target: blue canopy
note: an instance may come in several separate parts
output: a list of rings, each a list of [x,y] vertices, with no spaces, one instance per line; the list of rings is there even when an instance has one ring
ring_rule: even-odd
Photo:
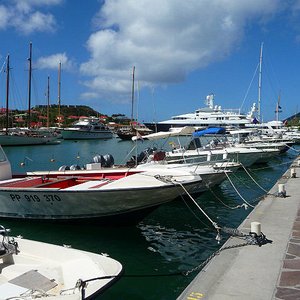
[[[199,131],[197,131],[193,133],[193,137],[198,137],[203,136],[207,134],[225,134],[226,131],[225,128],[221,127],[209,127],[209,128]]]

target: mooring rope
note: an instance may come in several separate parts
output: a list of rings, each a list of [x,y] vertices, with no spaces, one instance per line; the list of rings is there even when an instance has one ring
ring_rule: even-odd
[[[227,173],[225,171],[225,174],[227,178],[236,192],[245,203],[249,206],[253,208],[254,208],[254,206],[250,204],[250,203],[246,201],[238,191],[231,180]]]
[[[296,149],[295,148],[290,146],[287,144],[285,144],[285,146],[294,151],[298,153],[300,153],[300,151]]]
[[[174,182],[175,183],[181,186],[181,187],[185,192],[188,196],[193,202],[196,206],[203,214],[211,223],[218,232],[220,228],[216,222],[211,219],[208,215],[200,206],[191,195],[187,190],[181,183],[176,181],[175,179]]]
[[[209,190],[215,198],[219,201],[226,207],[232,210],[238,209],[239,208],[243,208],[247,209],[248,208],[247,204],[244,203],[240,205],[235,205],[237,206],[232,207],[223,202],[220,197],[219,198],[217,194],[216,196],[216,194],[213,190],[212,188],[208,187]]]
[[[242,167],[247,174],[259,188],[268,194],[268,191],[266,190],[255,180],[244,166],[244,165],[241,164]]]

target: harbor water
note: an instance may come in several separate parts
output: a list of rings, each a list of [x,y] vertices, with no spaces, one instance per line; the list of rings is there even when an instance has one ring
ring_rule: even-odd
[[[11,229],[13,235],[21,235],[25,238],[61,245],[65,244],[83,250],[99,253],[106,253],[121,262],[125,271],[123,277],[98,299],[151,300],[163,299],[168,300],[175,299],[198,273],[193,271],[187,276],[182,276],[183,272],[191,270],[199,265],[221,246],[226,239],[224,235],[219,245],[216,239],[216,232],[210,223],[188,198],[179,198],[167,204],[161,205],[137,224],[110,225],[81,223],[54,223],[25,221],[1,219],[1,225]],[[209,216],[214,221],[221,226],[236,228],[251,211],[251,206],[245,207],[242,197],[248,202],[254,205],[262,198],[265,193],[256,183],[268,191],[286,170],[298,152],[292,150],[263,165],[254,165],[249,170],[254,182],[242,168],[229,176],[240,195],[240,197],[227,179],[220,185],[198,196],[196,200]],[[9,147],[3,147],[12,165],[13,171],[18,173],[37,170],[54,170],[63,165],[83,165],[90,162],[96,154],[112,154],[115,159],[115,163],[125,163],[129,158],[145,148],[151,146],[149,142],[138,142],[138,149],[132,150],[135,143],[114,138],[107,140],[75,141],[63,141],[58,145]]]

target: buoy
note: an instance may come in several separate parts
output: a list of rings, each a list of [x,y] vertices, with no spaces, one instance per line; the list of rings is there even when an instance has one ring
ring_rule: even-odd
[[[295,168],[291,168],[291,178],[296,178],[296,169]]]
[[[251,233],[254,233],[258,236],[262,235],[261,234],[261,223],[257,222],[251,222]]]
[[[284,184],[278,184],[278,196],[281,197],[285,198],[286,197],[286,193],[285,186]]]

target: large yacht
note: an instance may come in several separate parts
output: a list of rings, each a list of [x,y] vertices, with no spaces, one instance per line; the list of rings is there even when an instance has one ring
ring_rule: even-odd
[[[100,122],[98,118],[94,117],[82,117],[70,127],[62,129],[62,135],[63,139],[77,139],[75,140],[84,139],[106,139],[111,138],[113,137],[113,133],[109,130],[109,128]]]
[[[245,114],[241,113],[240,109],[222,109],[221,106],[214,105],[214,94],[209,94],[206,98],[205,102],[207,107],[197,109],[194,113],[190,113],[174,116],[168,120],[155,123],[144,123],[147,127],[154,131],[166,131],[173,127],[177,127],[192,126],[198,129],[201,129],[213,126],[224,127],[243,127],[247,124],[251,124],[254,119],[254,112],[256,111],[256,107],[255,102],[253,105],[249,113]]]

